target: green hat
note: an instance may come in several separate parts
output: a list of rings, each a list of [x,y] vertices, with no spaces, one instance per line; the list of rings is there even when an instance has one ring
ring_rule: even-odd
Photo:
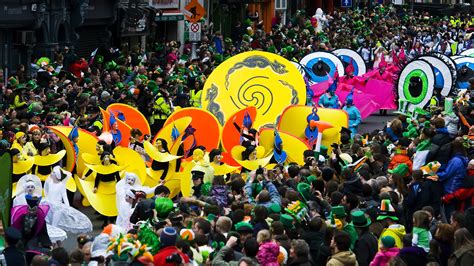
[[[294,223],[293,225],[294,219],[291,215],[287,214],[282,214],[280,217],[280,222],[282,222],[285,228],[294,228]]]
[[[155,81],[151,80],[147,83],[147,86],[150,90],[154,92],[157,91],[158,91],[158,86]]]
[[[163,219],[167,218],[169,214],[173,209],[173,202],[172,200],[168,198],[158,197],[155,201],[155,209],[157,213],[158,218],[162,218]]]
[[[94,61],[95,63],[102,64],[104,60],[104,57],[101,55],[96,55],[94,59]]]
[[[345,218],[346,217],[346,213],[344,207],[342,206],[333,206],[331,210],[331,216],[335,216],[334,217],[339,219],[341,218]]]
[[[84,78],[84,84],[88,84],[92,83],[92,79],[88,78]]]
[[[37,83],[33,80],[29,80],[26,85],[31,87],[31,89],[36,89],[38,87]]]
[[[14,77],[10,77],[8,80],[8,85],[11,87],[17,86],[19,84],[18,80]]]
[[[381,238],[381,242],[385,248],[393,248],[395,245],[395,240],[392,236],[388,235],[385,236]]]
[[[370,218],[367,218],[364,212],[360,210],[356,210],[351,213],[352,221],[353,225],[356,227],[366,227],[370,225],[371,223],[371,222]]]
[[[273,213],[280,213],[281,211],[281,206],[279,204],[273,203],[275,204],[271,204],[268,209],[268,210],[270,214]]]
[[[235,228],[237,232],[253,232],[253,228],[252,224],[243,221],[236,224],[235,223]]]
[[[116,85],[120,90],[124,89],[124,84],[121,82],[117,82]]]
[[[391,204],[391,201],[388,199],[383,199],[381,202],[377,219],[379,221],[389,218],[396,221],[398,220],[398,217],[396,217],[396,213],[394,208]]]
[[[313,181],[317,180],[317,177],[313,175],[311,175],[307,177],[307,181],[310,185]]]
[[[319,155],[321,155],[325,157],[327,157],[328,152],[328,148],[326,146],[322,145],[321,144],[320,149]]]
[[[210,222],[214,221],[216,217],[215,215],[211,213],[210,215],[209,213],[206,219]]]
[[[136,77],[143,81],[147,81],[148,79],[148,77],[146,75],[142,74],[141,74]]]
[[[311,188],[309,184],[302,182],[297,185],[297,190],[301,195],[303,197],[304,201],[308,201],[311,197]]]
[[[113,60],[107,63],[106,64],[105,66],[106,70],[110,71],[116,69],[117,67],[117,63]]]
[[[402,163],[397,166],[397,167],[393,169],[390,169],[389,168],[388,173],[394,174],[398,174],[402,176],[405,176],[409,171],[409,169],[407,165],[408,164]]]

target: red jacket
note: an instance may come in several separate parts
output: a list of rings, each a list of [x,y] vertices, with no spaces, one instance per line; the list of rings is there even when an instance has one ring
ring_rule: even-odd
[[[190,261],[187,255],[186,255],[179,250],[178,250],[176,246],[171,246],[163,248],[154,256],[154,265],[157,266],[174,266],[178,264],[174,263],[167,263],[165,258],[169,257],[175,253],[179,254],[181,257],[182,263],[189,263]]]
[[[84,60],[78,60],[80,61],[76,61],[69,66],[69,70],[76,78],[80,79],[81,77],[81,71],[83,71],[87,70],[88,66],[88,63]]]
[[[452,202],[456,203],[456,210],[464,211],[466,203],[470,201],[470,205],[466,207],[474,206],[474,188],[460,188],[454,192],[446,195],[442,198],[443,203],[448,204]]]

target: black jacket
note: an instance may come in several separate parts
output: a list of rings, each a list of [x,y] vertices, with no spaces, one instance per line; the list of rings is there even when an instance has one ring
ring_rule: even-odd
[[[375,256],[378,250],[378,242],[377,238],[371,233],[369,232],[365,232],[360,235],[360,236],[355,245],[355,249],[354,252],[356,256],[359,266],[368,266]]]
[[[151,198],[142,201],[138,203],[135,209],[130,217],[130,222],[134,224],[135,224],[139,221],[145,221],[149,219],[152,219],[154,214],[153,211],[155,203],[155,198]]]
[[[318,254],[322,245],[323,245],[324,238],[324,234],[322,231],[316,232],[318,231],[305,231],[301,236],[304,241],[309,245],[311,258],[312,257],[315,261],[318,257]]]
[[[23,266],[27,266],[26,261],[25,254],[19,249],[15,247],[7,247],[3,250],[3,254],[5,258],[7,265]]]
[[[426,159],[426,163],[434,161],[438,161],[439,162],[443,165],[447,164],[450,158],[451,152],[450,142],[453,140],[446,131],[446,132],[438,130],[438,132],[431,140],[431,148],[428,154]]]
[[[441,199],[444,193],[444,190],[441,182],[428,179],[426,179],[423,183],[421,187],[421,191],[417,200],[416,210],[420,210],[422,208],[426,206],[430,206],[434,209],[436,218],[439,215],[441,206]]]

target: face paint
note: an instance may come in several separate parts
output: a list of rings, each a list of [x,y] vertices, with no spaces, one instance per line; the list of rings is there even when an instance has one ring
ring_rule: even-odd
[[[135,178],[132,176],[126,176],[126,183],[129,185],[134,185],[135,181]]]
[[[31,184],[28,184],[25,189],[26,194],[31,195],[32,195],[35,190],[35,186],[32,182]]]

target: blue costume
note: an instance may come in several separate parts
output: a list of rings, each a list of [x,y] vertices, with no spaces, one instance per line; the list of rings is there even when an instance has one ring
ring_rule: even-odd
[[[74,142],[74,139],[79,137],[78,128],[77,126],[74,126],[68,136],[68,139],[72,142],[76,155],[76,164],[77,162],[77,156],[79,156],[79,150],[78,146],[76,142]]]
[[[337,80],[335,80],[327,90],[327,92],[329,92],[331,96],[329,98],[326,93],[321,96],[318,102],[318,105],[325,108],[340,108],[339,101],[339,99],[337,95],[335,95],[335,93],[337,86]]]
[[[346,106],[342,107],[344,108],[342,109],[348,113],[349,123],[349,128],[351,131],[351,137],[353,137],[357,132],[357,128],[358,126],[361,122],[361,116],[360,112],[357,107],[353,105],[353,88],[346,99]]]
[[[113,116],[112,112],[109,120],[110,128],[110,133],[112,134],[115,145],[119,145],[122,139],[122,135],[120,130],[119,129],[113,130],[114,126],[117,122],[114,115]]]

